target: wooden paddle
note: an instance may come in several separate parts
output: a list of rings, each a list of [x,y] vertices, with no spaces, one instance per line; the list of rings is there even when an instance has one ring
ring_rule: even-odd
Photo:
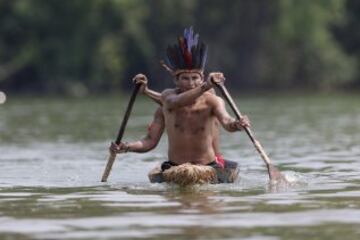
[[[117,137],[115,141],[116,144],[119,145],[122,139],[131,111],[137,95],[141,86],[141,84],[136,84],[134,88],[130,99],[124,116],[119,130],[118,133]],[[101,182],[106,182],[111,170],[113,164],[117,154],[111,153],[108,159],[108,161],[102,177]]]
[[[287,182],[286,178],[284,177],[276,167],[272,165],[270,158],[269,158],[258,140],[256,140],[250,128],[245,126],[245,130],[261,157],[264,161],[267,167],[268,172],[270,180],[285,182]],[[231,96],[223,83],[219,83],[212,81],[215,85],[220,91],[232,109],[238,120],[243,117],[242,116]]]

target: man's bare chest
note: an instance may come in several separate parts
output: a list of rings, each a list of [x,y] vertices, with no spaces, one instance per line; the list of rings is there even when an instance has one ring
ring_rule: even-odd
[[[207,105],[203,104],[196,104],[192,105],[180,108],[173,112],[174,116],[176,119],[180,119],[186,121],[198,121],[203,118],[209,118],[210,116],[211,111],[209,107]]]
[[[211,109],[207,105],[203,104],[196,104],[188,106],[177,109],[171,113],[171,120],[172,118],[171,124],[173,129],[180,132],[185,133],[187,132],[193,134],[197,134],[205,131],[210,122],[212,118],[211,113]]]

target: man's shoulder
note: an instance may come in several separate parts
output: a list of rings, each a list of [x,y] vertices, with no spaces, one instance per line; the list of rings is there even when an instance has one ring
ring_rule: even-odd
[[[206,99],[214,101],[222,100],[221,99],[219,96],[218,97],[214,91],[208,91],[203,94],[203,95]]]
[[[208,92],[210,91],[207,92],[202,95],[205,97],[207,103],[211,105],[214,105],[222,102],[223,101],[221,97],[218,96],[212,92]]]

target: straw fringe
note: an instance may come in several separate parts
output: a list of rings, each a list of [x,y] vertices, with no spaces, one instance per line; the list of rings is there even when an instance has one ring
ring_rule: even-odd
[[[166,182],[173,183],[177,184],[181,186],[210,183],[217,183],[217,176],[216,171],[213,167],[201,165],[197,165],[186,163],[181,165],[172,167],[168,169],[163,172],[163,177]]]

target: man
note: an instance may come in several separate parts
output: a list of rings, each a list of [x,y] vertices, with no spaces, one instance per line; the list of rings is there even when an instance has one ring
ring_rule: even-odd
[[[197,87],[194,82],[203,78],[202,73],[197,70],[190,70],[180,73],[176,78],[175,83],[177,88],[165,90],[162,94],[163,110],[169,144],[168,156],[170,161],[178,165],[188,162],[195,164],[207,165],[214,161],[215,157],[215,152],[212,146],[213,134],[213,126],[216,118],[226,130],[231,132],[241,130],[250,124],[246,117],[238,121],[231,117],[226,111],[224,101],[220,98],[206,91],[213,87],[212,81],[220,82],[225,80],[222,73],[211,73],[207,81]]]
[[[146,76],[142,74],[137,74],[133,79],[134,83],[137,84],[141,84],[140,92],[144,94],[157,103],[162,107],[161,97],[161,93],[159,93],[155,91],[148,88],[148,81]],[[219,148],[219,138],[220,132],[219,127],[219,123],[216,119],[214,122],[213,131],[213,135],[212,146],[214,149],[215,154],[216,162],[219,165],[223,168],[225,167],[225,160],[224,160]],[[228,166],[233,166],[237,163],[226,160],[226,165]],[[157,117],[157,113],[163,115],[162,111],[159,110],[161,109],[157,109],[154,119],[154,121]],[[202,84],[202,80],[195,82],[196,86],[200,86]],[[214,89],[210,89],[209,92],[215,94],[215,93]],[[150,123],[149,127],[152,125]],[[152,128],[148,128],[151,129],[152,131]]]
[[[164,128],[160,125],[164,123],[168,136],[168,161],[164,162],[161,167],[163,171],[167,170],[173,166],[178,166],[187,163],[198,165],[203,165],[216,166],[216,155],[213,146],[213,130],[217,120],[228,132],[239,131],[250,125],[249,120],[245,117],[237,121],[227,113],[224,102],[222,99],[213,94],[208,92],[213,86],[213,82],[220,83],[225,80],[223,74],[218,72],[209,74],[207,81],[204,81],[204,77],[203,70],[205,65],[207,53],[207,49],[204,43],[198,44],[198,36],[193,34],[192,28],[185,30],[184,37],[179,37],[179,45],[167,49],[168,65],[162,64],[174,75],[176,88],[164,90],[161,95],[161,102],[163,107],[158,109],[154,116],[154,121],[150,128],[148,135],[142,140],[132,143],[122,143],[118,146],[112,144],[111,151],[118,152],[130,151],[139,152],[143,152],[148,151],[155,147],[161,136]],[[163,115],[161,118],[159,111],[162,111]]]

